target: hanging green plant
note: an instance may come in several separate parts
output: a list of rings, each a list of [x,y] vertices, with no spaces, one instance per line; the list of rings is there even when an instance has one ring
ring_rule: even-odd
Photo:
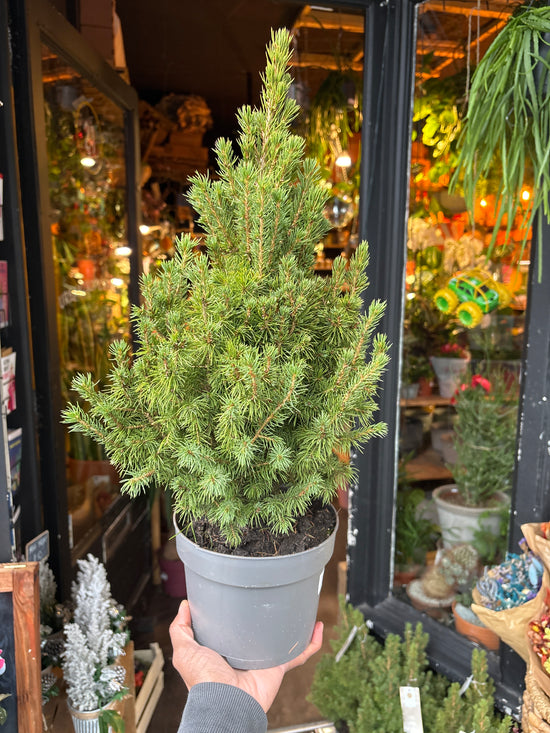
[[[308,118],[309,122],[306,137],[307,153],[318,161],[322,169],[332,167],[335,159],[333,142],[335,134],[342,148],[346,150],[351,135],[359,131],[361,127],[361,82],[359,74],[349,69],[339,69],[330,72],[320,86],[311,103]]]
[[[550,99],[548,95],[550,64],[547,58],[550,43],[544,35],[550,32],[550,6],[523,7],[513,16],[495,39],[473,74],[468,109],[459,143],[459,156],[456,170],[451,181],[451,189],[461,181],[468,209],[473,212],[475,198],[480,180],[494,175],[495,168],[501,166],[501,184],[500,197],[497,202],[497,215],[489,250],[493,249],[500,226],[506,222],[506,237],[510,234],[516,214],[520,210],[522,189],[526,183],[530,164],[533,168],[534,190],[530,206],[525,208],[521,227],[524,231],[522,245],[524,249],[534,214],[542,203],[545,215],[550,221],[550,207],[548,201],[550,190],[549,148],[550,126]]]

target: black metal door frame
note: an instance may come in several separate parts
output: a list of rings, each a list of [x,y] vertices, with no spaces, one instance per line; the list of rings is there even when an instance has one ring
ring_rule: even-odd
[[[42,502],[45,526],[50,530],[51,544],[50,563],[58,581],[60,595],[63,599],[70,593],[71,572],[65,467],[65,440],[60,418],[62,406],[59,372],[59,355],[55,303],[55,284],[49,216],[50,211],[41,62],[41,48],[44,43],[68,61],[72,66],[119,106],[124,111],[127,146],[127,192],[128,244],[132,248],[129,296],[133,303],[138,303],[140,258],[138,227],[139,158],[139,126],[136,94],[84,39],[72,25],[45,0],[8,0],[15,94],[15,108],[28,272],[30,312],[35,359],[35,377],[39,424],[40,470],[43,486]]]

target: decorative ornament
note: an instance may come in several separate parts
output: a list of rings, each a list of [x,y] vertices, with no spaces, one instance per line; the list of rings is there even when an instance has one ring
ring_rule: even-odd
[[[434,303],[441,312],[449,315],[456,311],[456,316],[464,327],[473,328],[480,323],[484,315],[500,307],[505,307],[512,301],[512,295],[505,285],[493,279],[492,275],[487,271],[478,268],[457,273],[450,279],[445,287],[438,290],[434,297]]]

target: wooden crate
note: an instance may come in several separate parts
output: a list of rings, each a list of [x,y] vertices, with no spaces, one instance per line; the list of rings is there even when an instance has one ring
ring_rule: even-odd
[[[146,733],[147,728],[162,692],[164,685],[164,659],[161,648],[157,642],[152,642],[148,650],[135,650],[134,654],[135,660],[144,663],[149,667],[142,686],[137,694],[135,705],[136,733]]]

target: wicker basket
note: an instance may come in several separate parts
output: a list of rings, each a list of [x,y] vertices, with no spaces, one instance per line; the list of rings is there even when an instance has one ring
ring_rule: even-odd
[[[550,733],[550,698],[542,689],[531,672],[527,672],[525,679],[525,689],[523,697],[522,718],[522,729],[524,733]]]

